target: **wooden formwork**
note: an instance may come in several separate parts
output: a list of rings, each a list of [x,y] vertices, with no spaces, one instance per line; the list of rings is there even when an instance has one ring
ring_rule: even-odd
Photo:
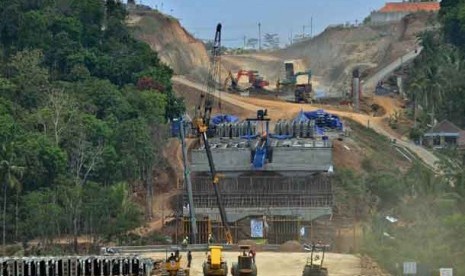
[[[197,243],[207,243],[208,239],[208,235],[212,232],[212,226],[211,221],[208,217],[208,216],[201,219],[196,220],[197,228],[198,233],[196,237]],[[183,237],[188,236],[190,236],[191,230],[191,223],[189,217],[184,217],[182,221],[183,228],[182,229]]]

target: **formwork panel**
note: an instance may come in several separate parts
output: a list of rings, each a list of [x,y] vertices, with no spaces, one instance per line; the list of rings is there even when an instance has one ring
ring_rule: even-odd
[[[206,243],[208,242],[208,238],[209,232],[210,234],[212,230],[211,227],[211,222],[208,216],[202,219],[198,219],[196,220],[197,230],[198,233],[196,237],[197,243]],[[185,217],[184,216],[182,226],[183,224],[183,238],[186,236],[190,236],[191,230],[191,222],[189,217]]]

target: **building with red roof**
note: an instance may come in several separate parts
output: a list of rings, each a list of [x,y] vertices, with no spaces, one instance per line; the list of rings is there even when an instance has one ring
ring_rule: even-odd
[[[383,23],[395,21],[399,21],[408,14],[420,12],[438,12],[440,8],[440,2],[388,2],[379,10],[371,13],[370,17],[372,23]]]

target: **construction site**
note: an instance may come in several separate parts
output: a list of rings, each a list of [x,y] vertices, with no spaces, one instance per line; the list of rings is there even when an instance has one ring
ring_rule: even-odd
[[[179,141],[179,149],[171,150],[177,157],[177,190],[159,203],[164,212],[173,214],[163,225],[162,229],[169,229],[174,244],[188,246],[175,249],[147,248],[144,255],[156,259],[166,259],[170,251],[191,249],[194,261],[189,271],[190,275],[207,275],[215,255],[219,275],[226,275],[224,265],[238,261],[250,269],[251,273],[238,275],[302,275],[303,271],[315,269],[314,275],[386,275],[372,259],[346,253],[356,252],[361,231],[353,217],[341,217],[343,205],[338,202],[332,176],[339,165],[360,168],[360,159],[353,154],[345,157],[341,151],[359,147],[351,144],[350,129],[346,127],[346,118],[371,127],[376,131],[393,139],[399,138],[383,126],[387,116],[400,105],[396,100],[373,95],[380,81],[393,73],[402,63],[411,61],[417,55],[415,34],[423,28],[424,19],[414,18],[384,25],[362,26],[358,28],[330,28],[311,41],[298,43],[288,48],[272,52],[240,55],[228,55],[221,52],[221,23],[216,28],[210,54],[184,30],[183,42],[177,44],[180,52],[196,56],[198,60],[172,56],[165,48],[174,38],[168,36],[168,28],[162,38],[141,37],[159,51],[162,59],[176,68],[179,75],[174,78],[174,87],[189,105],[187,114],[172,123],[172,136]],[[239,245],[249,245],[259,252],[255,269],[230,250],[240,251]],[[311,257],[304,247],[317,244],[326,251],[325,263],[313,264],[313,247]],[[134,12],[131,24],[138,25],[149,17],[143,12]],[[326,41],[336,41],[342,37],[350,42],[334,45],[329,52]],[[413,149],[428,164],[435,158],[420,150]],[[177,272],[185,261],[180,262],[159,272]],[[220,249],[211,248],[208,254],[213,258],[205,260],[208,243],[224,246]],[[132,252],[138,248],[119,248],[124,252]],[[188,73],[183,68],[196,68]],[[375,37],[381,38],[375,43],[371,41]],[[288,267],[289,261],[295,265]]]
[[[212,29],[213,46],[210,53],[175,20],[163,17],[160,13],[137,9],[136,1],[129,1],[132,6],[127,25],[140,27],[133,32],[141,40],[146,41],[175,72],[173,82],[176,93],[184,97],[187,108],[186,115],[170,121],[171,141],[163,153],[171,171],[162,175],[164,187],[152,200],[155,216],[142,231],[158,231],[169,237],[171,245],[122,246],[110,245],[102,249],[100,256],[83,256],[52,258],[0,258],[0,275],[160,275],[164,276],[201,275],[301,275],[306,276],[345,275],[388,276],[371,258],[357,254],[363,230],[355,215],[347,216],[353,210],[338,201],[333,173],[340,167],[362,171],[363,164],[362,155],[370,151],[353,141],[348,121],[355,122],[401,144],[391,151],[401,152],[400,163],[408,167],[415,157],[434,169],[437,158],[430,153],[401,139],[399,135],[386,126],[389,115],[399,109],[402,103],[400,99],[377,96],[375,92],[382,80],[392,76],[395,70],[418,55],[415,34],[425,28],[426,15],[388,24],[345,29],[329,28],[318,37],[278,50],[247,55],[224,55],[221,51],[222,23]],[[148,35],[151,24],[158,25],[160,36],[155,38]],[[339,43],[342,36],[347,37],[348,43]],[[328,47],[327,41],[333,41],[334,47]]]

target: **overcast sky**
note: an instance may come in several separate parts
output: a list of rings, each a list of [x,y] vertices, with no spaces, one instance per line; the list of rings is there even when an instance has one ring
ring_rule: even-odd
[[[248,38],[258,37],[258,23],[261,23],[262,34],[267,33],[277,33],[282,43],[287,43],[291,34],[302,34],[305,28],[306,35],[310,35],[311,29],[310,25],[313,25],[313,35],[320,33],[329,25],[333,24],[350,23],[360,22],[374,10],[381,8],[386,1],[382,0],[136,0],[138,4],[142,3],[158,9],[179,19],[182,25],[199,39],[213,39],[216,25],[220,21],[223,25],[222,36],[224,44],[230,46],[239,46],[243,45],[244,36]],[[392,0],[389,2],[403,2],[400,0]]]

